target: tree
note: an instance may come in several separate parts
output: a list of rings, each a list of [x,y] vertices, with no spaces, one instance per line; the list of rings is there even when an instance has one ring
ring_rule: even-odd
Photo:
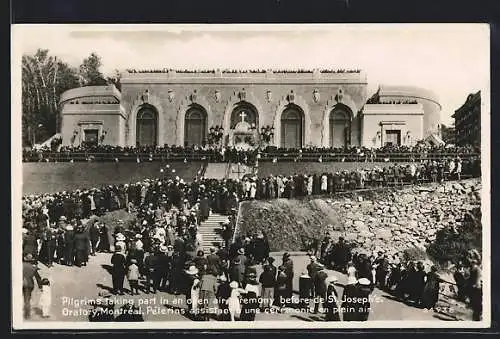
[[[59,113],[59,103],[60,95],[65,91],[72,88],[79,87],[78,78],[76,70],[54,56],[50,56],[48,50],[44,49],[38,49],[34,55],[23,55],[22,60],[22,121],[23,145],[30,145],[42,141],[56,133],[57,129]]]
[[[115,69],[113,74],[112,76],[108,76],[107,79],[108,84],[113,84],[120,92],[121,90],[121,72],[117,69]]]
[[[92,52],[89,57],[84,59],[83,62],[80,66],[79,70],[80,76],[80,82],[81,86],[96,86],[107,85],[107,81],[105,79],[103,75],[100,71],[100,68],[102,65],[101,59],[96,53]]]

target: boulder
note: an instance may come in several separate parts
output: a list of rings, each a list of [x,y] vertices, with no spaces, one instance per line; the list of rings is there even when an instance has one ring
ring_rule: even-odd
[[[377,229],[375,232],[375,237],[379,239],[389,240],[392,236],[392,232],[390,230],[386,229]]]

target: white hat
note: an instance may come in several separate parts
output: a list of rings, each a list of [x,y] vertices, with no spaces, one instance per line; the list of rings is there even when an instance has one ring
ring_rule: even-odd
[[[160,246],[160,252],[165,253],[166,253],[168,249],[167,248],[166,246]]]
[[[125,236],[121,233],[119,233],[116,235],[116,239],[119,243],[120,241],[124,241],[126,240]]]
[[[198,273],[198,269],[194,266],[190,266],[188,270],[186,270],[186,273],[190,275],[194,275]]]
[[[333,276],[329,276],[325,279],[325,283],[328,284],[333,283],[339,280],[338,279],[337,277],[332,275]]]
[[[142,239],[142,235],[140,234],[136,234],[136,236],[134,236],[138,239]]]
[[[361,278],[357,280],[358,284],[362,285],[367,286],[371,285],[371,283],[369,279],[365,278]]]
[[[231,288],[235,289],[239,287],[238,282],[234,281],[232,281],[229,285]]]
[[[73,226],[69,225],[68,225],[64,228],[68,231],[70,231],[74,229]]]
[[[145,219],[142,224],[145,225],[149,224],[148,223]]]

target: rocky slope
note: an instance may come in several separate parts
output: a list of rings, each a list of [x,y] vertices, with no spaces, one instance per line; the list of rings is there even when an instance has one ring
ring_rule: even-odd
[[[281,250],[294,251],[303,250],[307,242],[313,239],[322,239],[326,231],[336,239],[343,236],[358,247],[371,251],[380,248],[388,249],[392,252],[413,248],[425,249],[425,245],[433,241],[438,230],[449,225],[459,225],[464,214],[480,204],[480,196],[481,184],[480,179],[471,179],[458,182],[448,182],[441,184],[431,184],[400,188],[389,188],[345,193],[332,197],[290,201],[284,200],[243,202],[237,233],[241,235],[261,230],[265,231],[269,238],[272,250]]]

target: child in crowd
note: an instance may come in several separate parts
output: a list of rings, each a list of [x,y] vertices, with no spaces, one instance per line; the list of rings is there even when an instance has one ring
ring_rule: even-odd
[[[131,293],[131,295],[137,295],[139,294],[138,289],[138,282],[140,273],[139,272],[139,268],[137,264],[137,260],[135,259],[131,259],[130,261],[131,263],[129,267],[128,266],[127,278],[129,282]]]
[[[43,318],[47,318],[50,317],[50,309],[52,301],[51,298],[51,289],[50,282],[47,278],[43,278],[41,284],[41,293],[39,301],[39,305],[41,309]]]

